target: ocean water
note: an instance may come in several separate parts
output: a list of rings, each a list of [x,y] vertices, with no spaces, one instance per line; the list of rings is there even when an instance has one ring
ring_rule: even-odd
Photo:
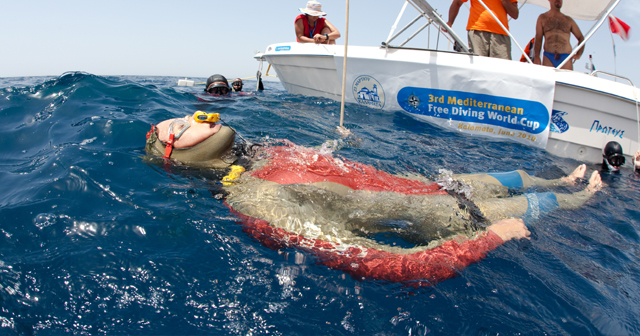
[[[1,78],[0,86],[0,335],[116,334],[159,335],[638,335],[640,310],[640,211],[640,177],[628,169],[602,175],[607,186],[578,211],[556,211],[531,227],[532,239],[506,242],[480,262],[459,271],[459,276],[430,287],[414,288],[402,284],[359,280],[316,263],[313,257],[293,249],[271,250],[245,234],[238,220],[217,196],[220,172],[160,165],[145,159],[144,144],[151,123],[200,111],[217,112],[247,140],[287,139],[299,145],[314,147],[339,136],[334,130],[339,121],[340,103],[328,99],[289,95],[278,82],[265,82],[266,91],[223,99],[203,99],[202,87],[177,87],[174,77],[102,77],[84,73],[70,73],[55,77]],[[391,173],[412,173],[432,177],[442,168],[461,173],[521,170],[546,178],[557,178],[572,171],[580,162],[552,156],[542,150],[450,132],[416,120],[402,113],[389,113],[347,104],[345,124],[360,140],[348,142],[333,155],[368,164]],[[584,188],[585,181],[559,191],[569,192]],[[246,81],[245,90],[251,90],[256,81]],[[589,165],[587,175],[600,166]]]

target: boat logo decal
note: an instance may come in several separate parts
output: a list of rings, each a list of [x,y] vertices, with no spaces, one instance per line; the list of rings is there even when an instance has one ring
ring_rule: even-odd
[[[599,120],[594,120],[591,127],[589,131],[590,132],[602,133],[607,135],[611,135],[618,138],[623,139],[623,135],[625,131],[625,130],[616,129],[612,127],[608,126],[601,125]]]
[[[401,108],[410,113],[465,123],[481,124],[495,126],[509,130],[528,132],[530,134],[540,134],[548,128],[550,120],[549,110],[541,102],[506,97],[461,91],[433,89],[413,87],[404,87],[397,93],[397,101]]]
[[[385,94],[382,85],[377,80],[370,76],[366,75],[361,75],[354,80],[352,90],[355,101],[359,104],[379,109],[383,108],[385,104]]]
[[[562,117],[568,113],[566,112],[565,112],[557,110],[553,110],[551,119],[552,123],[550,129],[551,132],[559,133],[563,133],[567,131],[569,129],[569,125]]]
[[[420,100],[418,96],[414,95],[410,95],[407,100],[408,104],[415,108],[416,108],[419,106],[420,102]]]
[[[278,51],[288,51],[292,48],[289,46],[279,46],[275,48],[276,53]]]

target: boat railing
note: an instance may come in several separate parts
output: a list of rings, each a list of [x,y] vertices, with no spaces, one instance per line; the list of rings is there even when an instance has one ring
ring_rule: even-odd
[[[635,87],[631,80],[629,78],[615,74],[599,70],[594,70],[588,75],[595,76],[598,74],[601,74],[610,76],[616,78],[628,81],[630,85]]]
[[[640,105],[638,99],[637,93],[637,89],[630,79],[620,75],[614,74],[599,70],[595,70],[590,73],[591,76],[596,76],[597,74],[601,74],[628,81],[631,86],[632,86],[633,90],[633,96],[635,103],[636,107],[636,111],[638,135],[638,142],[640,145]]]

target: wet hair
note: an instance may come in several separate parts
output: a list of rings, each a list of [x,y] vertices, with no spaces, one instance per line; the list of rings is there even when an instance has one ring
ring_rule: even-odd
[[[218,74],[214,74],[208,78],[204,91],[210,93],[219,93],[213,91],[219,91],[220,89],[216,90],[216,88],[226,88],[228,93],[230,89],[228,83],[227,79],[222,75]],[[212,84],[216,82],[221,82],[223,83]],[[225,94],[227,93],[222,93]]]

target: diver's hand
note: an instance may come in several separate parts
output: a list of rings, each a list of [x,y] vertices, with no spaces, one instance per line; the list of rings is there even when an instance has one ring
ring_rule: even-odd
[[[514,239],[529,238],[530,232],[526,227],[523,220],[519,218],[512,218],[510,219],[506,219],[495,222],[487,228],[488,230],[495,233],[505,242],[509,240]]]

